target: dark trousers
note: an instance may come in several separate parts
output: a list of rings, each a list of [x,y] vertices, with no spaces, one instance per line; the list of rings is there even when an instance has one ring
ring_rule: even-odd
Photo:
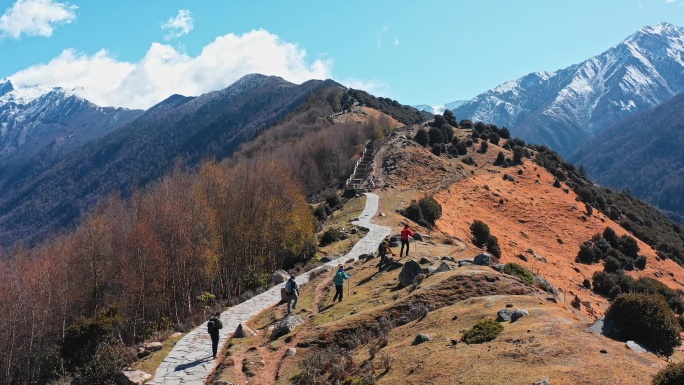
[[[400,259],[403,255],[404,246],[406,246],[406,256],[410,255],[409,254],[409,241],[407,240],[401,240],[401,244],[400,257]]]
[[[341,302],[343,298],[343,285],[335,285],[335,289],[336,291],[333,300],[334,303],[335,299],[336,301],[339,295],[339,301]]]
[[[213,358],[216,358],[217,354],[218,345],[219,339],[219,334],[217,333],[215,334],[210,334],[212,342],[212,348]]]
[[[390,263],[389,262],[386,253],[387,252],[380,252],[380,259],[379,270],[381,271],[383,266]]]

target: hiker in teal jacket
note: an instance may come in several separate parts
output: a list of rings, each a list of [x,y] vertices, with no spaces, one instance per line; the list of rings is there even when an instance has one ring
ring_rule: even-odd
[[[333,303],[339,296],[339,302],[341,302],[343,298],[343,290],[344,280],[348,280],[350,276],[344,272],[344,266],[340,264],[338,270],[336,273],[333,280],[335,287],[336,291],[333,299]]]

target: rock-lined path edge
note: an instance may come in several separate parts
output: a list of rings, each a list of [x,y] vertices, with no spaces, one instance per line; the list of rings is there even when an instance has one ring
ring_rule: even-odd
[[[202,385],[210,374],[220,362],[211,358],[211,343],[206,324],[204,323],[184,336],[168,354],[157,369],[154,379],[146,383],[159,385],[166,384],[181,384]],[[391,233],[391,228],[370,223],[378,209],[379,197],[372,193],[365,193],[367,198],[365,208],[357,220],[353,224],[368,229],[368,233],[354,245],[350,252],[343,256],[296,277],[296,282],[300,285],[309,282],[311,272],[330,266],[334,267],[351,259],[357,260],[360,255],[368,253],[374,253],[380,241]],[[223,326],[219,341],[219,349],[223,349],[225,344],[240,323],[244,324],[262,311],[279,303],[281,298],[280,292],[282,285],[276,285],[270,289],[244,302],[227,309],[220,315]]]

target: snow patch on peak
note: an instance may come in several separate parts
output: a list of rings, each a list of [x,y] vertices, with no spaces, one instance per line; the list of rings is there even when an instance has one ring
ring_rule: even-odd
[[[20,105],[26,105],[33,101],[54,90],[53,88],[41,85],[35,85],[31,86],[27,86],[15,88],[8,92],[0,96],[0,104],[10,103],[11,102]]]

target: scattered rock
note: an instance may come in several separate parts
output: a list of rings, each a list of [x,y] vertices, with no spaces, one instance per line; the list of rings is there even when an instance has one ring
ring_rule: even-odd
[[[534,283],[541,287],[549,293],[553,294],[554,296],[558,296],[558,292],[557,291],[544,277],[537,275],[534,276]]]
[[[649,353],[648,349],[636,342],[631,340],[626,342],[626,346],[630,349],[638,353]]]
[[[519,254],[518,257],[520,259],[525,262],[528,262],[528,258],[524,255],[523,254]]]
[[[419,264],[429,264],[430,262],[430,260],[428,258],[424,257],[422,257],[419,262]]]
[[[547,260],[543,257],[540,255],[536,253],[533,253],[534,258],[541,262],[546,263],[547,263]]]
[[[607,337],[615,337],[618,335],[618,331],[617,327],[610,322],[605,322],[605,316],[602,317],[597,319],[595,323],[588,328],[587,327],[587,331],[591,333],[603,335]]]
[[[145,350],[147,350],[153,352],[159,351],[162,350],[163,346],[161,342],[150,342],[145,345]]]
[[[233,337],[236,338],[247,338],[255,335],[256,334],[253,330],[248,327],[241,324],[239,324],[234,333]]]
[[[513,304],[509,303],[508,303],[504,306],[507,308],[512,308],[513,306]]]
[[[508,309],[502,309],[497,312],[497,321],[500,322],[506,322],[511,321],[513,313],[514,313],[512,310]]]
[[[416,336],[414,340],[413,345],[417,345],[432,340],[432,337],[426,334],[421,333]]]
[[[456,259],[454,257],[448,256],[444,256],[440,258],[442,259],[441,260],[451,261],[452,262],[457,263]]]
[[[547,297],[546,300],[553,303],[558,303],[557,299],[553,297]]]
[[[549,378],[547,377],[542,379],[541,379],[533,383],[535,384],[532,385],[550,385]]]
[[[451,271],[452,269],[446,262],[442,262],[437,269],[434,270],[435,273]]]
[[[286,351],[285,356],[294,356],[296,353],[296,348],[288,348]]]
[[[420,234],[416,232],[415,232],[413,236],[414,240],[417,241],[423,241],[423,236]]]
[[[504,174],[503,179],[504,180],[508,181],[515,182],[515,178],[509,174]]]
[[[127,370],[118,374],[115,378],[114,383],[117,385],[142,385],[144,382],[152,377],[151,374],[146,373],[142,371],[135,370]]]
[[[390,247],[397,247],[401,245],[401,236],[399,235],[395,235],[390,237],[389,242]]]
[[[404,264],[402,269],[399,275],[399,281],[403,287],[407,287],[414,283],[417,276],[424,273],[422,269],[418,263],[414,260],[410,260]]]
[[[494,258],[491,254],[487,253],[481,253],[473,259],[473,264],[477,265],[486,266],[493,266],[494,264]]]
[[[153,352],[151,352],[147,350],[143,347],[139,347],[137,353],[138,360],[139,359],[141,359],[150,355]]]
[[[287,271],[283,270],[278,270],[272,274],[271,279],[276,285],[286,282],[289,278],[290,276]]]
[[[605,354],[609,353],[608,352],[606,349],[602,349],[601,348],[600,353]]]
[[[504,264],[499,263],[492,266],[493,269],[501,273],[503,273],[504,268]]]
[[[514,322],[521,318],[525,316],[529,316],[530,315],[528,311],[525,309],[516,309],[513,313],[511,317],[511,322]]]
[[[375,255],[373,254],[363,254],[359,256],[360,261],[361,260],[369,260],[375,258]]]
[[[333,260],[329,257],[325,256],[319,260],[321,261],[319,262],[323,263],[327,263],[332,261]]]
[[[290,333],[300,325],[302,325],[304,322],[300,316],[296,315],[289,315],[282,320],[276,323],[271,333],[271,338],[275,339],[279,337]]]

